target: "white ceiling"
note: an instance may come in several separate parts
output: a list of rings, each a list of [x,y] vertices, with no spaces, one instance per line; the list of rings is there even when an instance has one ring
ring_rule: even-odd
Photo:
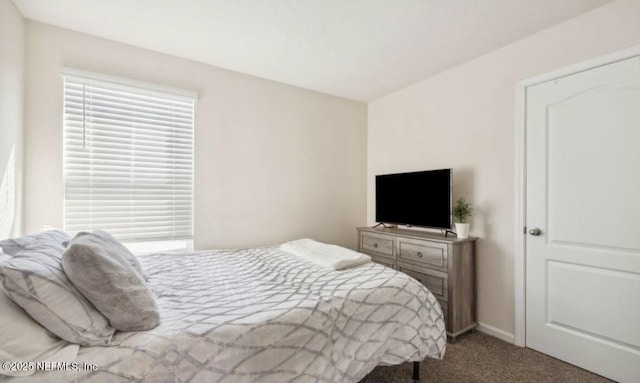
[[[26,18],[264,78],[360,101],[368,101],[382,96],[604,4],[612,0],[183,0],[13,0]]]

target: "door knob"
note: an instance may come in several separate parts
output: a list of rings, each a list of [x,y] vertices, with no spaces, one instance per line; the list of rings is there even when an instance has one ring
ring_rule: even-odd
[[[542,231],[538,228],[536,227],[529,230],[528,233],[533,236],[537,236],[541,235]]]

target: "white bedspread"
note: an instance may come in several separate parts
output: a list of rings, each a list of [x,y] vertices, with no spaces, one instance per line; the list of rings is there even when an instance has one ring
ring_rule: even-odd
[[[357,382],[378,364],[396,364],[406,361],[420,361],[426,357],[443,358],[446,340],[441,310],[434,296],[419,283],[406,275],[373,263],[341,271],[332,271],[299,260],[275,247],[240,250],[226,250],[178,255],[153,255],[140,258],[161,308],[161,324],[151,331],[115,334],[121,345],[116,347],[81,347],[77,362],[96,364],[97,371],[59,371],[37,372],[29,381],[125,382],[132,381],[157,382],[218,382],[231,383],[254,382]]]

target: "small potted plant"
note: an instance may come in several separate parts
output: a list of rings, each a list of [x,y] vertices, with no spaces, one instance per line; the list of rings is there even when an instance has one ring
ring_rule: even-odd
[[[463,239],[468,237],[469,233],[469,224],[466,219],[472,215],[473,209],[469,203],[463,198],[459,198],[456,202],[453,211],[453,215],[456,219],[457,222],[455,224],[457,237]]]

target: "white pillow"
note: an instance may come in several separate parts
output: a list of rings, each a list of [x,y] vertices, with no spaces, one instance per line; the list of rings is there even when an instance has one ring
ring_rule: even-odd
[[[0,240],[0,248],[2,248],[2,253],[10,255],[14,255],[23,249],[35,240],[40,233],[25,236]]]
[[[59,243],[70,240],[71,238],[66,232],[53,228],[45,229],[43,228],[40,233],[32,234],[21,237],[11,238],[0,240],[0,245],[3,253],[14,256],[19,252],[23,250],[37,239],[44,236],[53,240]]]
[[[4,291],[0,287],[0,362],[71,362],[75,361],[79,350],[79,345],[69,343],[54,336],[36,322],[24,311],[7,297]],[[0,375],[17,376],[28,376],[33,374],[35,370],[15,371],[0,369]],[[9,259],[8,255],[0,254],[0,262]]]
[[[57,336],[69,342],[84,345],[113,345],[111,339],[115,331],[109,324],[107,319],[81,294],[64,273],[62,262],[63,247],[56,238],[46,236],[45,233],[31,244],[14,256],[0,264],[0,281],[6,295],[29,314],[33,319]]]

